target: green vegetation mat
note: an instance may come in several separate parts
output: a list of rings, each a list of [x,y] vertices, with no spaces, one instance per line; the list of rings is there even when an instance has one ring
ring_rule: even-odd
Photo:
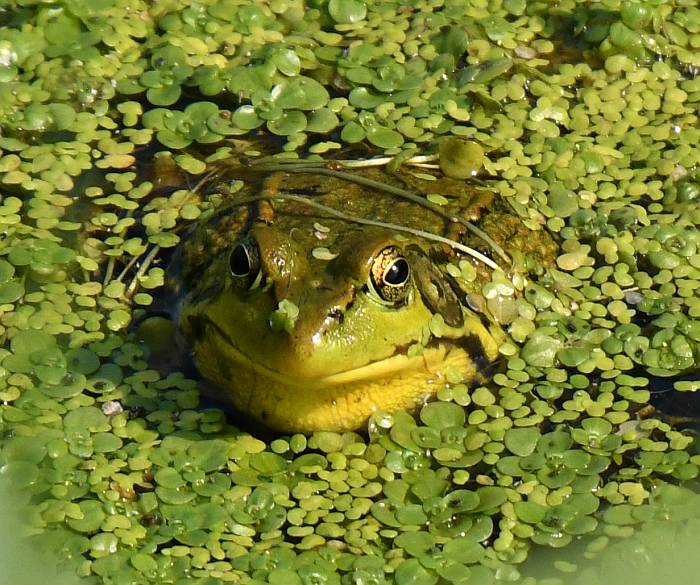
[[[675,426],[649,408],[651,382],[681,393],[697,391],[700,350],[700,124],[700,11],[693,1],[526,2],[522,0],[317,1],[8,0],[0,8],[0,431],[2,435],[1,478],[29,504],[25,528],[41,548],[54,550],[69,569],[92,583],[342,585],[526,582],[571,582],[578,567],[565,556],[539,572],[525,563],[530,553],[580,542],[588,559],[652,520],[668,519],[669,526],[640,533],[697,537],[700,512],[693,491],[700,464],[692,433]],[[395,166],[414,155],[437,155],[446,174],[468,173],[501,195],[532,229],[550,229],[562,247],[556,262],[510,300],[509,340],[501,348],[504,366],[491,382],[473,391],[456,382],[417,414],[376,415],[368,435],[323,433],[280,437],[267,441],[229,426],[221,410],[201,407],[197,382],[178,372],[162,377],[147,361],[158,332],[130,327],[157,297],[166,276],[158,258],[177,246],[184,228],[216,208],[217,200],[192,189],[216,161],[274,153],[281,159],[332,157],[350,144],[363,156],[387,155]],[[485,300],[497,298],[504,285],[497,277],[483,288]],[[628,551],[616,567],[637,563]],[[182,176],[178,189],[167,181]]]

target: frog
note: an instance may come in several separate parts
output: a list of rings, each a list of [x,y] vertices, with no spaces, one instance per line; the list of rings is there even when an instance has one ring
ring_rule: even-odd
[[[205,383],[205,392],[265,428],[284,433],[343,432],[365,428],[374,415],[402,410],[414,411],[456,379],[473,387],[484,383],[498,360],[504,329],[478,300],[481,285],[488,280],[494,269],[449,245],[458,241],[486,256],[494,255],[490,245],[464,228],[471,223],[485,223],[498,244],[537,256],[540,265],[554,245],[545,232],[526,228],[494,193],[433,172],[394,173],[380,167],[336,173],[278,171],[245,182],[213,216],[199,223],[181,246],[177,279],[177,326]],[[474,279],[469,286],[454,275],[454,266],[465,261],[473,268]],[[421,194],[411,199],[397,196],[391,188]],[[443,206],[424,204],[428,193]]]

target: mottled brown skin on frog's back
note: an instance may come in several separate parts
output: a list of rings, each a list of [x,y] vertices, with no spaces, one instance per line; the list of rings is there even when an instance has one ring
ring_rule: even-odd
[[[454,232],[454,223],[416,203],[339,178],[306,173],[276,174],[267,177],[257,188],[267,195],[282,197],[231,208],[199,226],[183,247],[180,285],[183,289],[179,325],[190,344],[198,370],[234,408],[273,429],[291,432],[321,430],[351,430],[360,428],[375,410],[411,409],[422,403],[444,385],[448,372],[469,382],[480,381],[481,373],[497,357],[500,334],[498,327],[466,307],[466,292],[443,270],[446,263],[460,260],[448,246],[411,234],[341,219],[304,203],[282,198],[285,194],[302,196],[351,216],[391,223],[442,235]],[[438,181],[414,179],[408,187],[428,193],[442,193],[450,198],[449,214],[459,209],[462,217],[477,221],[485,204],[493,207],[492,196],[469,188],[466,183],[442,178]],[[407,187],[402,180],[376,169],[361,174],[385,184]],[[463,238],[488,253],[488,245],[472,237]],[[231,196],[238,199],[256,194],[253,187]],[[299,314],[280,315],[279,308]]]

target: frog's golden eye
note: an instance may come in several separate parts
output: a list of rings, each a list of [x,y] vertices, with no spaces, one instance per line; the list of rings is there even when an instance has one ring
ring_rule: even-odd
[[[402,302],[410,292],[410,265],[399,249],[394,246],[389,246],[380,251],[374,259],[370,272],[370,287],[382,301],[394,304]]]
[[[257,244],[251,239],[247,238],[238,242],[231,251],[229,258],[229,268],[234,281],[240,286],[250,289],[254,289],[259,285],[262,278],[262,274],[260,268],[260,259],[259,250]]]

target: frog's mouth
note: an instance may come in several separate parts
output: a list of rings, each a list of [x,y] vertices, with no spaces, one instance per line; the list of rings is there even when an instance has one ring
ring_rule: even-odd
[[[220,392],[213,397],[226,400],[237,410],[253,417],[266,426],[285,432],[336,431],[356,430],[366,424],[369,417],[376,411],[410,410],[422,404],[446,382],[448,371],[454,370],[464,379],[472,382],[481,378],[482,361],[474,359],[474,347],[470,348],[469,342],[478,347],[488,364],[497,356],[497,344],[476,334],[457,339],[436,339],[418,355],[409,355],[406,348],[401,348],[392,356],[340,372],[314,377],[295,376],[275,370],[243,353],[223,329],[205,317],[189,315],[188,323],[192,328],[196,365],[203,377],[213,382]]]
[[[403,373],[413,370],[421,370],[431,374],[441,375],[447,367],[457,365],[454,354],[450,360],[447,355],[457,349],[472,360],[476,356],[482,356],[487,361],[485,353],[478,340],[471,344],[481,347],[480,351],[468,351],[462,340],[433,341],[424,347],[423,351],[417,355],[408,356],[408,346],[399,348],[392,356],[371,362],[365,365],[319,377],[292,376],[271,368],[260,362],[253,359],[241,351],[229,334],[216,323],[203,316],[189,316],[190,322],[197,332],[195,346],[214,334],[219,340],[213,344],[219,348],[218,354],[225,353],[225,357],[241,367],[246,368],[261,376],[286,386],[321,387],[340,387],[350,384],[390,377],[400,377]],[[196,360],[200,364],[203,357],[201,353]],[[222,353],[221,347],[226,347]],[[204,353],[210,353],[208,349]]]

